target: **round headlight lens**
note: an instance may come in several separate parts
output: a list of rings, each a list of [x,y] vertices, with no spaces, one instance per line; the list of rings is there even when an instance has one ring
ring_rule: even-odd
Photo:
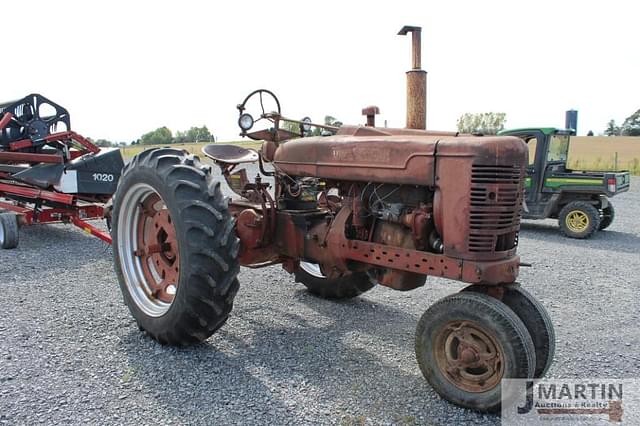
[[[244,131],[247,131],[253,127],[254,121],[253,117],[249,114],[245,113],[239,116],[238,123],[239,127]]]
[[[310,131],[311,129],[311,124],[312,122],[310,118],[309,117],[305,117],[301,120],[300,120],[302,123],[302,128],[305,133]]]

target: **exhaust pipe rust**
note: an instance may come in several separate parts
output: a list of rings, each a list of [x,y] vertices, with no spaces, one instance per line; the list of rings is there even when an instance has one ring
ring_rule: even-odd
[[[410,129],[417,129],[426,130],[426,80],[427,72],[421,69],[421,27],[411,26],[405,26],[399,31],[398,35],[405,35],[412,32],[412,62],[413,68],[407,72],[407,104],[406,127]]]

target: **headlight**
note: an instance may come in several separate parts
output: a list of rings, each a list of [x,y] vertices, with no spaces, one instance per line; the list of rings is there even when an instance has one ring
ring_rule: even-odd
[[[247,131],[253,127],[254,121],[253,117],[249,114],[247,113],[243,113],[245,114],[241,114],[238,120],[238,124],[241,129],[246,132]]]
[[[303,122],[302,123],[302,128],[305,133],[309,132],[311,129],[311,124],[312,122],[310,118],[309,117],[305,117],[299,121]]]

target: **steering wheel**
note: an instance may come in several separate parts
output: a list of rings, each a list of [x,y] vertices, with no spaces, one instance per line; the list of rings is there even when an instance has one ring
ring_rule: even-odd
[[[279,117],[281,113],[281,110],[279,101],[273,92],[265,89],[259,89],[250,93],[241,104],[237,105],[239,112],[238,124],[242,131],[242,135],[245,135],[252,139],[257,140],[261,138],[251,136],[251,134],[247,133],[255,124],[261,120],[265,119],[273,123],[274,119],[270,115],[270,113],[274,113]],[[269,98],[271,101],[266,104],[275,104],[276,108],[276,111],[266,111],[265,106],[265,101],[269,101]],[[257,109],[257,120],[248,110],[253,109],[253,108]]]

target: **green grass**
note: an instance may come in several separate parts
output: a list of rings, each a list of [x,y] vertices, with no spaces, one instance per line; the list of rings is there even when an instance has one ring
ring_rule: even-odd
[[[149,148],[159,147],[183,149],[193,154],[202,155],[202,148],[208,143],[187,143],[183,144],[152,145],[140,145],[128,146],[120,149],[124,158],[130,158]],[[251,141],[239,141],[217,142],[215,143],[238,145],[246,148],[259,149],[261,146],[262,142],[250,140]]]

